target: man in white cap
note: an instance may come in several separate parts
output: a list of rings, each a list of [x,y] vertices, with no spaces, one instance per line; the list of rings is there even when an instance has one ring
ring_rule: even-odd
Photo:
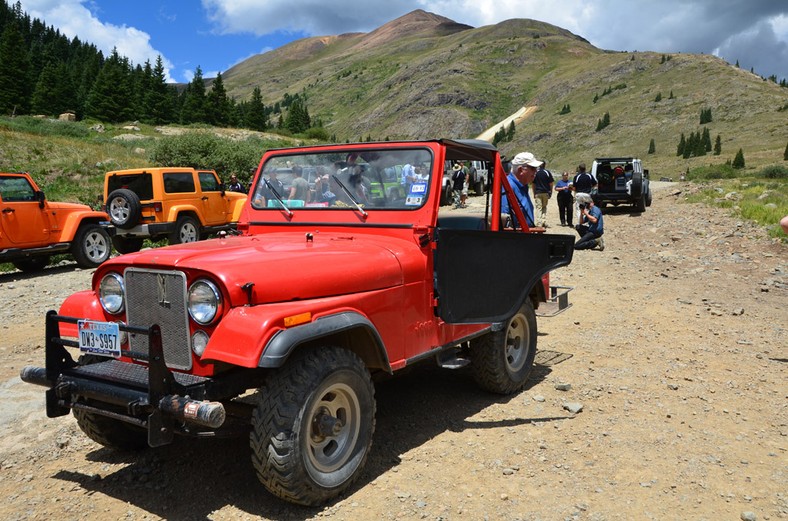
[[[512,171],[508,174],[507,178],[522,211],[525,217],[529,228],[535,226],[534,219],[534,207],[529,195],[529,184],[533,182],[536,175],[537,169],[541,166],[542,162],[536,159],[532,153],[527,152],[523,152],[516,155],[511,161]],[[501,209],[502,213],[508,213],[511,217],[514,224],[517,225],[516,216],[510,208],[508,199],[503,195]]]

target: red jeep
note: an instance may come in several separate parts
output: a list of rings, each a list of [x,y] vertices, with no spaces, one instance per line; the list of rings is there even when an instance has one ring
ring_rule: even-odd
[[[397,372],[414,363],[429,360],[454,369],[468,364],[481,388],[498,393],[515,393],[523,387],[534,363],[537,337],[535,309],[551,297],[547,272],[571,262],[574,237],[503,229],[499,197],[489,197],[485,215],[438,215],[444,164],[449,160],[485,161],[493,175],[490,193],[512,197],[496,148],[483,141],[438,140],[317,146],[266,151],[238,226],[239,235],[133,253],[108,261],[95,272],[91,289],[73,295],[47,317],[46,368],[27,367],[21,371],[22,380],[45,386],[48,417],[73,413],[82,431],[105,446],[130,449],[169,444],[175,435],[218,435],[241,431],[250,435],[252,462],[263,485],[276,496],[301,504],[316,505],[341,494],[360,473],[370,451],[375,423],[374,375]],[[318,173],[313,200],[291,199],[268,180],[269,173],[295,166]],[[84,353],[76,363],[67,347]]]

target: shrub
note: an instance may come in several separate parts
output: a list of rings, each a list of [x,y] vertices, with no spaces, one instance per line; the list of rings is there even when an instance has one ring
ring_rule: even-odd
[[[723,179],[732,179],[737,177],[737,171],[729,164],[725,164],[721,165],[712,165],[696,168],[688,172],[686,176],[688,180],[700,180]]]
[[[788,180],[788,167],[780,165],[773,165],[763,168],[760,173],[760,176],[769,179],[775,179]]]
[[[151,161],[160,166],[183,166],[213,169],[223,178],[232,172],[237,173],[239,178],[242,182],[248,182],[252,172],[258,165],[263,153],[267,148],[280,147],[286,144],[273,140],[265,140],[252,137],[242,141],[218,137],[212,134],[198,132],[163,138],[157,142],[151,154]]]

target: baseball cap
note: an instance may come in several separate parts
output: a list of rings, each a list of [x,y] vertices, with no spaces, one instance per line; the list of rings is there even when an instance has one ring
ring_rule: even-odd
[[[542,161],[537,160],[532,153],[528,152],[521,152],[514,157],[511,162],[514,166],[526,165],[537,168],[542,165]]]

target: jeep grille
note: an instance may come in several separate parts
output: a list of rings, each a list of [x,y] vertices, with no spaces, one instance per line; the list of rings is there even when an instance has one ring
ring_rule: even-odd
[[[163,350],[166,365],[173,368],[187,370],[191,368],[192,362],[187,311],[186,280],[185,273],[178,271],[150,270],[129,267],[125,272],[127,320],[130,325],[148,327],[157,323],[161,329]],[[148,354],[149,349],[148,336],[131,334],[130,339],[130,347],[132,351]]]

